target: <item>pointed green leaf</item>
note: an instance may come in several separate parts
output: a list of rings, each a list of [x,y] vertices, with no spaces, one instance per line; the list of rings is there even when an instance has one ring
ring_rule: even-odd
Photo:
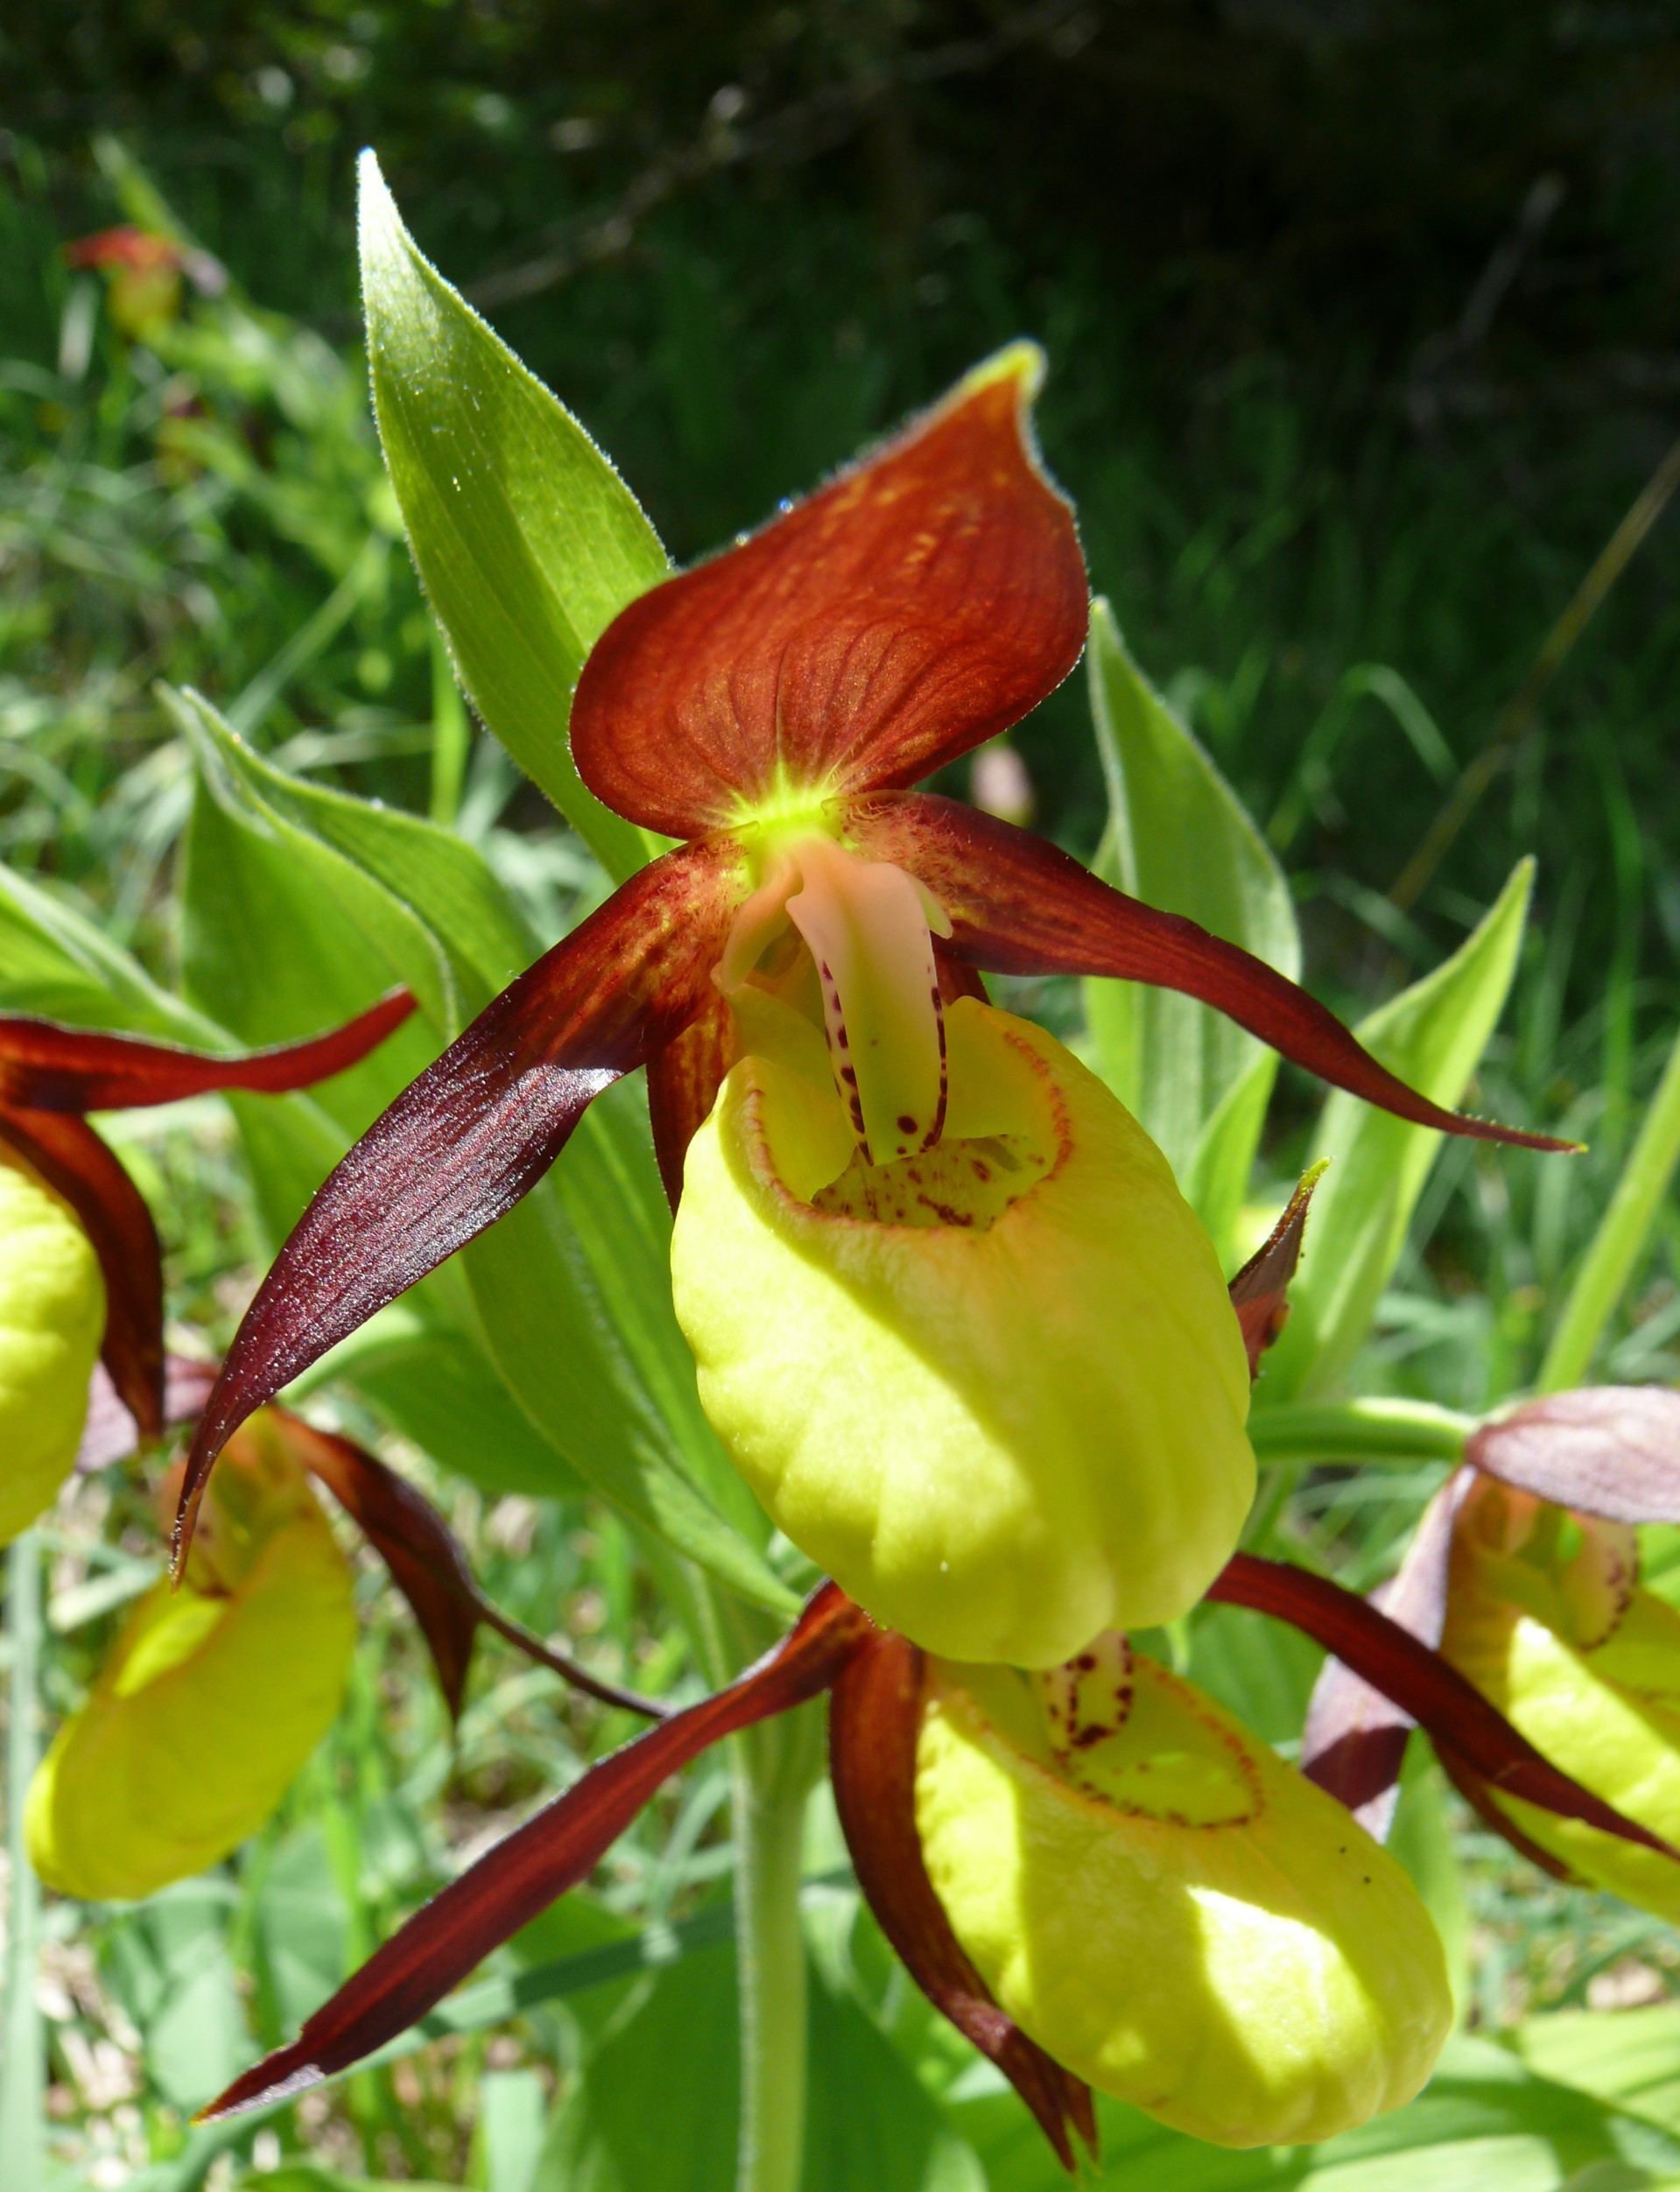
[[[1301,1268],[1290,1291],[1290,1318],[1267,1359],[1255,1398],[1260,1407],[1318,1396],[1336,1386],[1366,1338],[1378,1303],[1404,1247],[1409,1220],[1441,1138],[1434,1130],[1414,1127],[1339,1092],[1327,1101],[1311,1154],[1332,1162],[1315,1196]],[[1356,1033],[1374,1055],[1410,1085],[1442,1105],[1458,1106],[1497,1022],[1514,974],[1532,885],[1533,862],[1525,859],[1514,871],[1498,901],[1452,959],[1363,1021]]]
[[[721,1451],[699,1407],[693,1366],[671,1311],[668,1211],[659,1187],[639,1084],[612,1089],[587,1112],[565,1155],[542,1185],[461,1254],[485,1345],[521,1407],[588,1482],[623,1513],[752,1598],[784,1614],[796,1611],[797,1597],[777,1579],[759,1551],[769,1533],[765,1517]]]
[[[1536,1385],[1539,1392],[1559,1392],[1578,1383],[1585,1375],[1617,1305],[1636,1270],[1680,1163],[1680,1038],[1678,1035],[1609,1203],[1576,1273],[1553,1331]]]
[[[1129,655],[1106,601],[1093,603],[1087,662],[1093,721],[1110,800],[1110,823],[1098,868],[1122,889],[1163,910],[1188,917],[1227,941],[1237,943],[1294,980],[1299,973],[1299,939],[1288,886],[1262,836],[1204,749],[1142,676]],[[1104,981],[1085,983],[1096,1068],[1166,1152],[1190,1200],[1224,1248],[1243,1200],[1276,1066],[1275,1054],[1217,1012],[1174,993]]]
[[[215,1025],[157,986],[133,957],[109,940],[74,907],[20,875],[0,867],[0,1010],[60,1019],[80,1026],[137,1034],[211,1048],[227,1038]]]
[[[588,842],[610,874],[620,880],[649,857],[649,840],[597,801],[576,776],[566,739],[571,695],[587,650],[621,608],[667,574],[668,563],[651,526],[612,467],[578,423],[418,252],[369,151],[361,167],[361,243],[364,308],[376,409],[385,456],[417,565],[469,699],[487,725]]]
[[[1629,2192],[1670,2183],[1678,2152],[1673,2135],[1641,2117],[1529,2069],[1504,2048],[1483,2038],[1452,2040],[1429,2086],[1415,2102],[1316,2146],[1224,2151],[1166,2129],[1133,2109],[1100,2102],[1102,2162],[1087,2178],[1092,2192]],[[1057,2192],[1068,2182],[1015,2097],[966,2083],[949,2110],[958,2129],[980,2152],[991,2192]],[[1621,2017],[1596,2020],[1619,2027]]]

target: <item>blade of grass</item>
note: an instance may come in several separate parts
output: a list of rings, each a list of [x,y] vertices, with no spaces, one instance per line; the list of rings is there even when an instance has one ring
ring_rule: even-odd
[[[432,734],[429,811],[431,818],[445,827],[453,827],[458,815],[471,736],[471,723],[442,638],[434,627],[430,631],[432,704]]]
[[[286,686],[322,653],[353,615],[360,602],[376,583],[391,552],[391,543],[383,533],[373,531],[349,570],[313,615],[298,629],[227,708],[228,721],[241,738],[250,739]]]
[[[1466,766],[1451,795],[1389,891],[1390,903],[1403,911],[1415,905],[1482,797],[1522,740],[1543,695],[1591,621],[1680,485],[1680,439],[1669,448],[1589,569],[1568,605],[1549,632],[1526,677],[1502,710],[1486,741]]]
[[[1678,1035],[1656,1091],[1609,1205],[1572,1283],[1548,1346],[1536,1382],[1538,1392],[1556,1392],[1577,1384],[1586,1371],[1610,1317],[1632,1276],[1657,1219],[1667,1190],[1680,1162],[1680,1038]]]

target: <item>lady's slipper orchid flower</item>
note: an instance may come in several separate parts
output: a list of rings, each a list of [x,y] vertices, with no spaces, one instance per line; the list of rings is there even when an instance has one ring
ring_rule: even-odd
[[[573,755],[586,786],[624,818],[687,840],[641,872],[500,996],[350,1151],[286,1244],[237,1336],[191,1458],[180,1537],[221,1443],[256,1405],[510,1207],[554,1160],[589,1100],[619,1075],[646,1064],[656,1147],[672,1204],[690,1177],[676,1247],[678,1311],[698,1350],[705,1402],[727,1446],[789,1534],[883,1616],[952,1652],[1054,1662],[1103,1626],[1184,1611],[1231,1549],[1250,1486],[1239,1350],[1208,1243],[1133,1123],[1055,1043],[990,1010],[978,971],[1108,975],[1185,990],[1334,1084],[1432,1128],[1544,1148],[1564,1146],[1451,1114],[1402,1085],[1305,993],[1244,952],[1110,889],[1070,858],[1002,821],[909,787],[1015,722],[1066,676],[1084,645],[1089,596],[1071,509],[1037,464],[1027,423],[1043,361],[1018,344],[983,365],[900,437],[716,559],[658,586],[620,613],[584,664],[571,714]],[[1011,1393],[1057,1403],[1040,1452]]]
[[[1584,1786],[1665,1840],[1680,1835],[1680,1612],[1639,1584],[1636,1521],[1680,1521],[1680,1395],[1657,1388],[1585,1388],[1529,1402],[1472,1434],[1464,1465],[1435,1497],[1382,1600],[1388,1612],[1444,1655],[1525,1735]],[[1680,1918],[1680,1886],[1662,1859],[1583,1822],[1537,1811],[1449,1755],[1447,1772],[1487,1820],[1543,1868],[1597,1885],[1668,1918]],[[1378,1833],[1385,1830],[1410,1723],[1332,1661],[1317,1690],[1304,1750],[1310,1773],[1351,1802]]]
[[[337,2074],[408,2027],[552,1900],[580,1883],[670,1774],[714,1742],[832,1689],[831,1756],[837,1802],[861,1886],[883,1930],[934,2006],[1011,2078],[1070,2167],[1073,2132],[1094,2140],[1089,2081],[1222,2144],[1321,2136],[1407,2097],[1423,2080],[1450,2017],[1444,1971],[1411,1889],[1355,1823],[1199,1694],[1109,1640],[1047,1676],[942,1665],[874,1623],[828,1583],[784,1641],[730,1687],[679,1712],[613,1755],[460,1875],[401,1928],[286,2046],[240,2077],[207,2114],[259,2105]],[[1238,1556],[1217,1595],[1283,1615],[1344,1653],[1432,1732],[1533,1803],[1582,1816],[1675,1860],[1676,1855],[1555,1770],[1443,1661],[1353,1594],[1298,1570]],[[1135,1705],[1119,1713],[1111,1683],[1100,1724],[1084,1714],[1103,1669],[1130,1668]]]
[[[147,1206],[118,1161],[81,1114],[161,1104],[187,1095],[234,1088],[277,1092],[307,1086],[357,1063],[412,1011],[414,1000],[399,990],[343,1027],[307,1041],[258,1052],[209,1056],[134,1037],[71,1029],[32,1017],[0,1016],[0,1542],[18,1535],[51,1502],[75,1460],[95,1355],[102,1356],[114,1390],[148,1437],[163,1430],[165,1412],[161,1249]]]
[[[836,1803],[861,1887],[883,1931],[932,2004],[1012,2081],[1070,2170],[1075,2134],[1095,2146],[1093,2085],[1228,2146],[1322,2137],[1408,2098],[1427,2074],[1451,2018],[1442,1954],[1410,1885],[1352,1818],[1189,1686],[1107,1634],[1071,1662],[1038,1674],[944,1664],[874,1623],[831,1582],[819,1589],[789,1637],[735,1682],[606,1759],[419,1910],[285,2046],[238,2079],[206,2113],[218,2117],[290,2096],[348,2067],[404,2030],[549,1902],[579,1883],[671,1774],[721,1739],[831,1690],[830,1755]],[[1285,1619],[1340,1655],[1471,1769],[1522,1797],[1680,1863],[1680,1855],[1557,1772],[1438,1655],[1352,1592],[1283,1564],[1237,1555],[1213,1595]],[[1231,1289],[1252,1368],[1278,1329],[1305,1219],[1304,1191]]]
[[[261,1416],[241,1431],[219,1472],[179,1590],[163,1578],[135,1606],[86,1704],[62,1725],[31,1784],[25,1814],[26,1850],[36,1872],[59,1892],[89,1900],[138,1898],[221,1860],[266,1820],[340,1709],[355,1639],[352,1573],[299,1465],[275,1427]]]

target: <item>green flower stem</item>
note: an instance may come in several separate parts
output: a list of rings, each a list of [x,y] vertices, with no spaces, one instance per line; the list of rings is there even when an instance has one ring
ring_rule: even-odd
[[[807,1977],[799,1916],[799,1893],[807,1787],[767,1786],[756,1768],[759,1747],[738,1741],[735,1782],[736,1931],[741,2033],[742,2084],[737,2192],[798,2192],[802,2174],[806,2081]]]
[[[1262,1465],[1350,1463],[1401,1463],[1430,1460],[1462,1460],[1466,1438],[1477,1428],[1478,1418],[1423,1402],[1404,1399],[1366,1398],[1337,1404],[1290,1404],[1255,1412],[1248,1428],[1256,1458]]]
[[[39,1890],[24,1848],[24,1800],[37,1760],[36,1706],[41,1621],[39,1542],[31,1531],[14,1540],[7,1555],[6,1633],[11,1649],[5,1793],[7,1843],[10,1868],[10,1906],[4,2020],[4,2055],[0,2062],[0,2183],[10,2192],[38,2192],[45,2175],[44,2115],[46,2049],[35,1987],[39,1926]]]
[[[1633,1275],[1680,1158],[1680,1036],[1676,1039],[1656,1092],[1608,1206],[1569,1293],[1550,1342],[1536,1386],[1540,1393],[1557,1392],[1578,1384],[1585,1373],[1610,1317]]]

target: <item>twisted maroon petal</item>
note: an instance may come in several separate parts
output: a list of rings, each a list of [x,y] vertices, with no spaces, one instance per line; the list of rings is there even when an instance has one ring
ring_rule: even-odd
[[[568,1655],[556,1652],[505,1614],[481,1590],[460,1544],[441,1517],[421,1493],[372,1454],[344,1436],[322,1430],[283,1408],[271,1407],[270,1416],[300,1464],[327,1486],[379,1554],[409,1605],[425,1639],[452,1718],[459,1718],[474,1645],[480,1625],[490,1626],[524,1654],[602,1703],[658,1720],[668,1717],[668,1708],[597,1678]]]
[[[837,1808],[861,1888],[887,1938],[929,2000],[982,2053],[1005,2073],[1032,2111],[1065,2168],[1074,2168],[1073,2130],[1094,2153],[1096,2128],[1090,2089],[1028,2037],[998,2006],[957,1939],[926,1872],[915,1819],[914,1785],[924,1681],[924,1655],[900,1634],[875,1631],[853,1653],[834,1684],[830,1718],[831,1769]]]
[[[1477,1429],[1467,1443],[1466,1458],[1474,1466],[1501,1481],[1569,1508],[1623,1523],[1680,1521],[1680,1394],[1664,1388],[1585,1388],[1537,1398]]]
[[[931,889],[953,924],[949,950],[979,967],[1009,973],[1094,975],[1135,980],[1182,992],[1219,1010],[1290,1059],[1328,1082],[1408,1121],[1459,1135],[1557,1152],[1577,1145],[1453,1114],[1417,1093],[1374,1058],[1324,1006],[1266,964],[1183,918],[1158,911],[1109,887],[1060,850],[1004,822],[933,794],[874,793],[847,802],[843,818],[848,840],[861,854],[902,866]]]
[[[416,1914],[306,2023],[299,2037],[235,2081],[199,2118],[212,2120],[294,2094],[352,2065],[422,2017],[489,1954],[554,1900],[587,1878],[600,1858],[667,1778],[718,1739],[806,1701],[828,1687],[869,1627],[866,1618],[830,1583],[815,1593],[791,1634],[734,1684],[666,1720],[589,1771],[573,1788],[515,1831]]]
[[[1027,410],[1041,369],[1037,353],[1023,344],[1002,354],[894,441],[715,559],[662,584],[626,608],[601,637],[584,666],[571,711],[573,755],[584,782],[611,808],[643,826],[685,838],[724,826],[786,784],[826,794],[911,783],[1015,722],[1066,676],[1084,647],[1089,595],[1071,509],[1042,473],[1030,442]]]
[[[1337,1657],[1326,1659],[1310,1702],[1301,1750],[1302,1771],[1348,1807],[1377,1840],[1384,1840],[1392,1823],[1401,1772],[1414,1718]],[[1473,1472],[1462,1468],[1438,1491],[1424,1511],[1398,1571],[1370,1598],[1388,1618],[1431,1649],[1438,1646],[1445,1626],[1453,1526],[1463,1499],[1474,1482]]]
[[[308,1086],[357,1064],[412,1013],[417,1002],[407,988],[397,988],[346,1024],[306,1040],[255,1051],[211,1055],[133,1036],[78,1029],[30,1017],[0,1016],[0,1102],[60,1113],[142,1107],[216,1091],[288,1092]]]
[[[25,1161],[71,1207],[95,1251],[104,1282],[108,1307],[100,1356],[117,1394],[146,1437],[159,1436],[165,1424],[162,1249],[147,1205],[116,1156],[86,1121],[60,1113],[28,1110],[0,1104],[0,1142]]]
[[[174,1545],[178,1574],[207,1476],[228,1436],[252,1412],[330,1348],[510,1209],[552,1165],[590,1100],[689,1022],[705,998],[737,897],[742,854],[721,838],[680,848],[634,875],[594,914],[513,983],[379,1118],[328,1177],[280,1252],[235,1338],[190,1452]]]
[[[1496,1796],[1518,1798],[1680,1861],[1680,1851],[1605,1802],[1550,1762],[1478,1691],[1433,1650],[1368,1602],[1330,1580],[1286,1563],[1239,1552],[1206,1594],[1216,1601],[1249,1607],[1289,1622],[1339,1657],[1412,1717],[1440,1747],[1453,1752]]]

